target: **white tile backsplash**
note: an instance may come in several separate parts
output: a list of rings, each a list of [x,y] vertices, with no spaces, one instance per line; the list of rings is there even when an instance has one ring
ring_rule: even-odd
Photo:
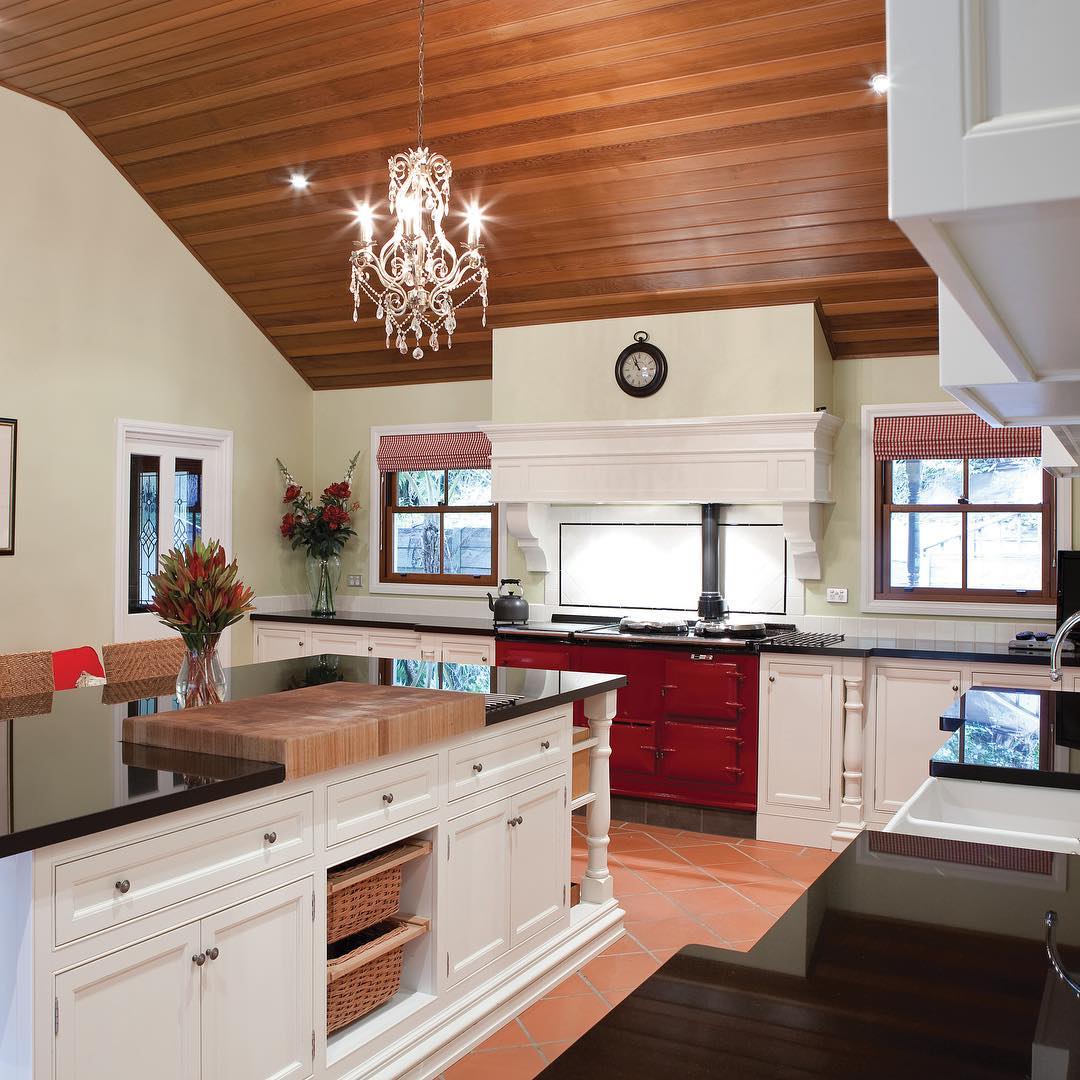
[[[1054,624],[1044,621],[1002,622],[930,619],[858,618],[834,616],[809,616],[794,619],[801,630],[823,633],[842,633],[847,637],[873,637],[886,640],[911,639],[963,644],[978,643],[1008,644],[1018,630],[1027,629],[1054,631]]]

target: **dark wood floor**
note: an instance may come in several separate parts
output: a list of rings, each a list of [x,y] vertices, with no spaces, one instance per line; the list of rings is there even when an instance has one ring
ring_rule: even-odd
[[[831,913],[826,918],[808,979],[724,963],[706,951],[691,949],[677,955],[543,1072],[544,1078],[595,1080],[597,1074],[627,1080],[667,1076],[687,1080],[703,1078],[820,1077],[926,1078],[989,1078],[1029,1076],[1031,1044],[1048,965],[1039,943]]]

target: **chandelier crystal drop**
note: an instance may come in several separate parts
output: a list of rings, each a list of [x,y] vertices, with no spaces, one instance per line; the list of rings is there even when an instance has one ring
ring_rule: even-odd
[[[375,306],[376,317],[384,322],[388,349],[392,340],[402,356],[409,352],[408,336],[413,338],[412,358],[423,358],[425,342],[433,352],[440,348],[440,334],[445,332],[447,347],[451,347],[458,309],[477,296],[482,306],[482,323],[486,327],[488,270],[480,241],[480,212],[474,205],[467,212],[468,240],[460,255],[445,235],[442,225],[450,206],[451,161],[423,145],[424,76],[424,0],[419,0],[419,38],[417,146],[389,159],[389,209],[395,220],[391,237],[378,250],[373,233],[373,214],[367,205],[356,209],[362,238],[354,243],[351,259],[350,291],[354,301],[353,322],[358,321],[361,298],[366,296]]]

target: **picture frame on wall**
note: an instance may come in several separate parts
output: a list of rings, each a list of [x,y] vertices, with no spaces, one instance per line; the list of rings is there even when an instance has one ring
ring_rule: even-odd
[[[17,420],[0,417],[0,556],[14,555],[15,531],[16,463],[17,451]]]

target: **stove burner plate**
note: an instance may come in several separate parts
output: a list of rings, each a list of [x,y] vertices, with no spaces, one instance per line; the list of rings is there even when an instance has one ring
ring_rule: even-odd
[[[768,631],[766,625],[762,623],[750,624],[734,624],[705,621],[696,624],[694,628],[695,635],[705,637],[722,637],[737,640],[760,640],[768,636]]]
[[[667,635],[676,635],[680,636],[689,634],[689,625],[684,621],[639,620],[624,618],[619,622],[619,632],[624,633]]]

